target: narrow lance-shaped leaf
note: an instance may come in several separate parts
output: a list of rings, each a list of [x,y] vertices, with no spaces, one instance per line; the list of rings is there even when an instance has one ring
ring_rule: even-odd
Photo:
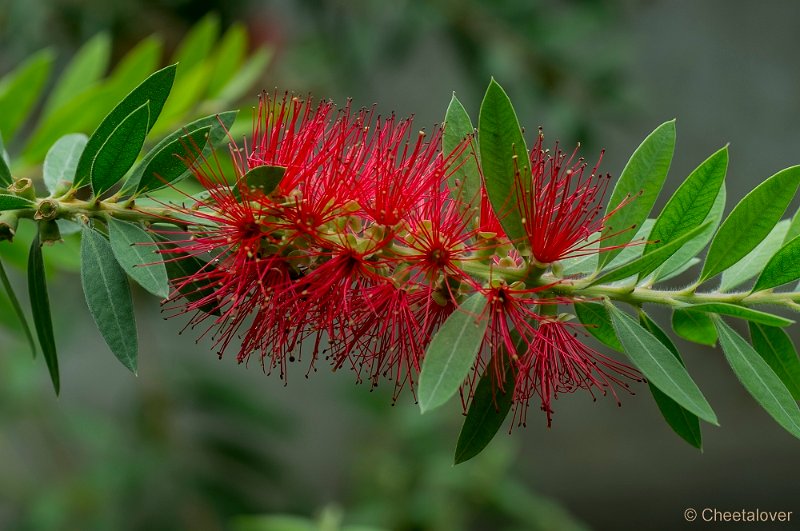
[[[673,431],[691,445],[702,450],[702,435],[699,418],[681,406],[651,383],[648,384],[652,395],[663,417]],[[640,310],[640,324],[665,346],[683,366],[684,364],[677,349],[674,344],[666,334],[647,314]]]
[[[111,75],[101,83],[81,92],[42,119],[23,151],[23,159],[30,163],[40,162],[55,141],[66,134],[77,132],[88,133],[95,129],[123,98],[143,79],[157,68],[160,60],[162,44],[157,37],[151,36],[141,41],[119,61]],[[125,113],[117,117],[107,136],[119,120],[123,119],[137,107],[133,106]],[[77,187],[88,183],[88,166],[83,181],[78,181]],[[93,159],[97,150],[88,158]],[[102,144],[101,140],[96,149]]]
[[[52,194],[68,190],[72,184],[79,159],[88,140],[87,136],[81,133],[73,133],[60,138],[47,153],[43,167],[43,178],[48,191]]]
[[[728,150],[726,145],[707,159],[691,173],[670,199],[658,217],[649,236],[649,242],[646,247],[643,254],[647,254],[700,225],[704,222],[711,211],[724,180],[728,164]]]
[[[499,84],[492,78],[481,105],[479,117],[478,141],[486,191],[490,202],[499,219],[506,234],[514,242],[523,240],[526,235],[520,208],[519,192],[525,192],[518,189],[515,176],[518,172],[523,183],[530,183],[530,164],[526,146],[516,114],[508,96]]]
[[[789,242],[798,236],[800,236],[800,207],[792,218],[791,222],[784,239],[784,244]]]
[[[800,236],[798,236],[788,242],[769,260],[754,286],[753,291],[760,291],[776,287],[800,279]]]
[[[480,208],[480,198],[481,180],[474,138],[474,128],[469,116],[461,103],[453,93],[453,95],[446,112],[442,143],[442,150],[445,156],[452,154],[458,149],[463,149],[457,158],[452,159],[452,168],[457,168],[448,176],[448,181],[452,194],[456,195],[464,209]],[[465,149],[461,146],[468,139],[469,144]]]
[[[242,64],[247,52],[247,33],[242,23],[233,23],[228,29],[216,48],[213,61],[213,67],[206,92],[210,98],[215,98],[223,88],[227,82],[233,78]]]
[[[467,298],[458,310],[451,314],[435,335],[427,349],[420,374],[418,395],[421,412],[430,410],[443,404],[456,393],[471,369],[478,354],[488,322],[482,314],[487,302],[486,298],[482,293],[478,292]]]
[[[709,223],[705,230],[689,241],[652,274],[652,277],[656,282],[666,280],[667,278],[675,275],[677,270],[686,269],[686,263],[690,261],[700,261],[696,257],[709,243],[712,239],[723,218],[727,194],[724,182],[721,187],[710,212],[703,222],[703,224]]]
[[[126,273],[132,277],[138,284],[151,293],[163,299],[169,297],[169,282],[167,272],[161,256],[157,252],[157,246],[154,240],[138,225],[109,217],[108,222],[110,244],[115,257]]]
[[[52,324],[48,291],[45,278],[45,271],[41,245],[38,233],[33,240],[30,250],[28,261],[28,287],[33,320],[39,342],[56,394],[60,392],[60,383],[58,359]]]
[[[107,33],[99,33],[83,45],[73,57],[57,81],[47,102],[44,113],[48,114],[67,103],[73,98],[96,84],[103,76],[109,63],[111,52],[111,39]]]
[[[13,183],[13,178],[9,167],[4,155],[5,155],[2,144],[0,138],[0,190],[9,186]]]
[[[266,195],[272,193],[278,186],[282,180],[287,168],[280,166],[271,166],[263,165],[251,169],[242,176],[240,182],[246,186],[253,193],[259,192]],[[239,195],[237,190],[235,195]]]
[[[642,277],[646,276],[653,271],[680,248],[684,244],[698,235],[705,229],[707,225],[701,225],[677,238],[665,245],[660,247],[655,250],[632,261],[595,278],[590,285],[602,283],[607,283],[628,278],[638,274]]]
[[[145,103],[122,121],[107,139],[98,152],[91,169],[91,183],[94,194],[98,196],[107,191],[122,178],[135,161],[144,143],[147,131],[149,116],[149,104]]]
[[[609,303],[608,308],[614,328],[627,356],[632,360],[649,382],[685,409],[702,419],[713,424],[718,425],[717,418],[707,401],[684,367],[675,357],[657,338],[628,315]]]
[[[503,352],[498,360],[491,360],[484,371],[476,387],[463,425],[458,438],[454,459],[456,465],[466,461],[478,455],[491,441],[497,433],[508,415],[513,403],[514,393],[514,378],[513,365],[508,362],[510,358]],[[504,388],[501,389],[499,384],[496,380],[496,365],[499,361],[505,367]],[[515,343],[518,349],[522,340],[518,337]]]
[[[194,256],[175,253],[176,245],[161,237],[157,237],[162,251],[166,251],[162,255],[169,279],[175,287],[177,292],[191,302],[203,301],[203,305],[199,309],[204,312],[213,315],[221,315],[219,302],[215,297],[215,291],[212,284],[205,284],[191,280],[201,271],[207,271],[213,268],[212,264],[205,262]],[[177,294],[171,294],[174,298]]]
[[[207,126],[178,138],[159,151],[148,163],[136,188],[136,192],[153,191],[164,187],[178,180],[188,173],[189,169],[205,148],[211,126]]]
[[[623,352],[623,347],[616,335],[607,308],[602,303],[586,302],[582,302],[573,304],[576,315],[587,331],[602,343],[611,348],[619,352]]]
[[[202,149],[203,156],[211,152],[211,147],[216,147],[228,139],[228,131],[234,122],[238,111],[228,111],[223,113],[208,116],[198,119],[175,131],[160,141],[147,153],[131,172],[122,189],[122,194],[129,194],[144,188],[147,183],[141,183],[142,179],[152,181],[152,176],[147,178],[143,177],[153,160],[157,157],[161,157],[163,153],[174,153],[178,146],[182,146],[181,139],[205,128],[210,127],[208,134],[208,141]],[[179,180],[191,172],[184,168],[184,172],[174,180]],[[160,184],[160,179],[155,181]]]
[[[51,70],[54,58],[52,50],[46,49],[37,53],[0,80],[0,128],[6,140],[10,142],[30,114],[41,94]]]
[[[630,244],[621,250],[622,251],[603,267],[604,271],[610,270],[633,261],[641,257],[645,249],[646,243],[650,238],[650,233],[655,223],[656,219],[648,218],[639,226]]]
[[[228,78],[228,82],[218,93],[218,100],[225,103],[234,102],[247,92],[263,74],[264,70],[269,63],[273,53],[272,49],[267,47],[261,47],[247,59],[245,63],[237,70],[236,74]]]
[[[749,326],[752,343],[755,350],[767,363],[781,380],[790,392],[795,400],[800,401],[800,359],[790,337],[783,329],[750,322]]]
[[[631,228],[639,226],[648,216],[660,192],[669,169],[674,152],[676,136],[675,121],[671,120],[661,125],[650,134],[635,151],[623,170],[609,200],[606,212],[611,212],[625,201],[630,201],[610,218],[602,233],[604,247],[620,246],[629,242],[635,233]],[[619,248],[603,252],[599,257],[598,270],[612,260],[620,251]]]
[[[125,273],[116,261],[110,244],[103,235],[95,230],[85,226],[82,231],[81,244],[81,280],[88,308],[98,329],[113,353],[126,367],[136,374],[137,370],[137,362],[138,342],[135,319],[129,285]]]
[[[706,313],[677,308],[674,310],[672,318],[672,327],[676,334],[683,338],[693,342],[705,345],[712,346],[716,344],[717,338],[716,327],[711,317]]]
[[[75,186],[79,187],[89,182],[96,157],[103,146],[120,124],[124,120],[148,102],[149,115],[145,134],[150,131],[158,117],[170,92],[174,80],[176,65],[171,65],[156,72],[147,78],[124,98],[103,120],[89,139],[80,160],[76,171]]]
[[[720,342],[727,361],[742,384],[761,406],[785,429],[796,437],[800,439],[800,409],[789,391],[771,368],[753,348],[721,319],[716,320]]]
[[[0,280],[7,295],[10,303],[26,337],[30,347],[33,356],[36,357],[36,347],[32,332],[27,319],[20,303],[9,280],[1,260],[0,262]]]
[[[21,209],[34,207],[33,201],[22,197],[8,194],[0,194],[0,211]]]
[[[723,223],[712,242],[707,255],[699,281],[702,282],[720,273],[740,260],[761,242],[778,222],[793,198],[800,182],[800,166],[794,166],[778,172],[754,189],[741,200]]]
[[[722,273],[719,291],[727,292],[732,290],[759,274],[765,267],[772,257],[780,248],[790,225],[790,220],[783,220],[773,227],[768,236],[743,258]]]
[[[793,323],[794,321],[772,314],[742,306],[728,303],[701,303],[684,308],[696,312],[713,313],[735,317],[772,326],[784,327]]]

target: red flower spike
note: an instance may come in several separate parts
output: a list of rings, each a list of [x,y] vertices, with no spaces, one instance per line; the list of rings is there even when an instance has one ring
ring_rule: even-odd
[[[470,228],[469,212],[462,210],[460,204],[449,196],[449,190],[438,184],[429,189],[424,200],[420,200],[408,217],[407,230],[398,236],[398,241],[414,252],[403,259],[415,265],[410,274],[411,278],[416,281],[436,282],[442,276],[464,279],[467,275],[462,270],[459,262],[475,258],[471,255],[477,248],[474,243],[478,231]]]
[[[522,351],[529,351],[537,334],[537,324],[543,317],[535,310],[540,304],[553,304],[553,299],[537,299],[534,295],[550,286],[521,289],[502,284],[491,288],[475,287],[484,292],[487,302],[482,319],[489,319],[480,352],[470,377],[461,389],[462,404],[466,412],[468,403],[472,400],[478,378],[485,373],[488,365],[495,389],[504,391],[515,384],[506,381],[506,368],[510,362],[514,367],[519,367],[518,342]]]
[[[552,153],[542,147],[544,137],[540,130],[536,143],[530,151],[531,178],[517,173],[515,184],[529,244],[534,258],[541,264],[548,264],[565,258],[594,253],[599,250],[589,248],[588,238],[594,233],[602,230],[607,220],[629,201],[624,201],[612,211],[602,216],[603,202],[610,180],[610,175],[597,174],[603,151],[591,172],[586,172],[587,165],[582,158],[577,158],[578,147],[568,156],[556,145]],[[621,246],[601,247],[600,252]]]
[[[339,340],[332,356],[335,370],[348,363],[357,374],[359,383],[366,377],[371,383],[376,388],[381,377],[395,381],[394,401],[407,382],[413,394],[415,378],[420,369],[421,359],[428,340],[413,308],[413,300],[405,289],[396,286],[391,282],[381,282],[357,294],[359,305],[353,305],[348,321],[347,335]]]
[[[277,94],[270,95],[263,91],[259,98],[259,106],[254,118],[252,139],[247,159],[249,169],[264,165],[285,167],[286,171],[279,187],[280,191],[287,194],[296,188],[299,183],[309,180],[332,154],[325,145],[327,129],[333,120],[335,107],[332,102],[320,102],[315,108],[310,97],[304,100],[285,93],[279,101]]]
[[[542,410],[546,412],[548,428],[552,422],[552,399],[557,399],[559,393],[570,393],[580,389],[588,390],[593,399],[597,398],[595,392],[606,395],[609,390],[619,405],[621,405],[615,386],[633,394],[625,380],[643,381],[638,371],[632,367],[599,353],[584,345],[578,340],[574,331],[574,325],[551,318],[541,322],[527,352],[520,354],[519,369],[515,386],[515,415],[520,425],[525,425],[528,403],[535,393],[540,397]]]
[[[425,141],[426,135],[422,130],[412,142],[413,128],[412,119],[397,121],[393,115],[382,122],[378,118],[374,133],[367,139],[362,151],[366,154],[363,167],[358,169],[359,176],[355,191],[363,211],[371,219],[379,224],[391,227],[407,217],[414,206],[433,187],[439,188],[453,159],[452,155],[445,159],[441,153],[442,130],[436,127],[430,140]]]

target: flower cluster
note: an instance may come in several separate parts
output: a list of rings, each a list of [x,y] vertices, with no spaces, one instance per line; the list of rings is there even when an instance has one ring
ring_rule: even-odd
[[[323,360],[335,369],[347,368],[374,387],[383,379],[393,381],[395,398],[405,387],[413,393],[425,352],[435,333],[470,293],[479,292],[487,299],[482,313],[472,318],[487,321],[487,330],[473,372],[461,388],[466,406],[480,374],[491,374],[496,389],[512,393],[522,423],[530,399],[538,397],[550,423],[552,398],[580,388],[616,394],[614,387],[628,388],[624,380],[638,378],[636,371],[583,345],[576,336],[580,329],[556,310],[572,301],[552,294],[550,285],[535,282],[550,263],[590,251],[586,240],[607,221],[599,212],[609,177],[586,171],[584,161],[542,149],[542,134],[530,154],[531,175],[517,174],[516,184],[530,251],[519,253],[505,235],[483,189],[478,208],[470,208],[450,189],[461,164],[478,164],[468,137],[452,153],[442,153],[442,129],[416,132],[412,120],[378,116],[373,109],[335,108],[332,103],[264,93],[254,120],[252,139],[241,148],[231,143],[234,179],[226,177],[227,162],[214,156],[192,163],[193,172],[205,191],[182,210],[180,219],[189,225],[187,233],[170,236],[172,244],[163,250],[165,261],[184,265],[185,274],[174,280],[174,299],[186,297],[179,310],[190,314],[190,327],[203,326],[221,355],[236,344],[240,363],[256,356],[267,371],[277,370],[285,380],[290,363],[306,358],[309,374]],[[254,170],[266,166],[282,175],[277,183],[253,182]]]

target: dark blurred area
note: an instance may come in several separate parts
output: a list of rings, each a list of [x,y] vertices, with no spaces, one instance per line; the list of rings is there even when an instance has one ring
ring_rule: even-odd
[[[668,529],[702,526],[683,521],[685,507],[800,511],[797,494],[798,442],[774,423],[737,382],[718,350],[678,341],[688,366],[720,417],[722,428],[704,427],[704,453],[697,452],[669,431],[644,386],[619,409],[612,400],[593,401],[586,395],[560,397],[552,429],[532,410],[527,428],[500,435],[483,455],[457,467],[450,466],[461,418],[457,404],[421,416],[409,396],[392,408],[390,394],[352,385],[352,375],[321,370],[306,380],[304,368],[294,366],[287,385],[263,374],[258,363],[238,367],[232,356],[219,360],[195,330],[177,335],[183,323],[162,320],[157,300],[137,291],[141,374],[134,378],[111,356],[84,309],[77,274],[61,270],[49,281],[62,366],[62,394],[55,399],[41,357],[33,361],[16,333],[0,328],[0,529],[228,529],[243,530],[342,529],[455,530]],[[569,145],[580,141],[589,160],[606,147],[603,169],[617,176],[640,140],[663,120],[678,118],[678,146],[659,208],[692,169],[726,141],[732,144],[728,177],[728,209],[766,177],[800,161],[800,58],[800,4],[787,1],[690,1],[396,0],[198,1],[0,0],[0,75],[35,51],[52,46],[61,66],[88,39],[100,31],[111,31],[115,60],[148,34],[159,33],[171,52],[186,32],[209,12],[218,14],[223,29],[238,21],[247,27],[251,48],[268,43],[276,52],[260,84],[368,106],[376,102],[381,112],[415,113],[420,128],[440,122],[453,90],[474,118],[490,75],[502,82],[529,132],[542,125],[548,137]],[[24,292],[22,271],[11,270],[13,279]],[[668,314],[655,312],[660,323],[668,323]],[[241,105],[245,115],[256,97]]]

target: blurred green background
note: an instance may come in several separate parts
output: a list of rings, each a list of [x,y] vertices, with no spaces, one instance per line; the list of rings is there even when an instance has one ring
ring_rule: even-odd
[[[392,408],[388,392],[369,393],[367,386],[353,386],[351,375],[321,370],[308,380],[296,369],[286,387],[254,366],[237,366],[231,355],[221,360],[190,331],[178,336],[181,322],[164,322],[156,299],[136,291],[140,337],[140,375],[134,378],[108,352],[84,308],[73,252],[67,245],[49,282],[62,368],[62,396],[54,398],[41,356],[34,361],[14,330],[0,329],[0,529],[281,529],[513,530],[534,529],[674,529],[684,526],[684,508],[799,510],[797,498],[798,443],[767,416],[734,379],[718,350],[678,341],[691,371],[720,416],[722,428],[704,427],[706,453],[697,452],[671,433],[644,387],[619,409],[611,399],[594,403],[584,394],[559,398],[552,430],[533,409],[527,427],[498,437],[483,455],[454,469],[450,461],[461,419],[457,404],[421,417],[408,396]],[[453,90],[475,117],[484,88],[492,74],[505,86],[529,132],[541,124],[549,137],[570,145],[580,140],[589,159],[606,147],[603,168],[616,176],[639,141],[660,122],[678,117],[678,147],[659,208],[688,172],[719,146],[731,142],[727,209],[774,171],[800,162],[800,58],[800,4],[788,1],[670,1],[395,0],[200,1],[0,0],[0,75],[46,46],[54,50],[57,73],[83,43],[103,30],[112,36],[112,67],[140,40],[155,33],[163,43],[161,63],[165,64],[190,29],[211,12],[218,16],[220,32],[241,23],[250,52],[266,46],[271,57],[239,102],[246,126],[258,89],[276,87],[362,105],[376,103],[382,112],[415,113],[420,128],[440,121]],[[13,158],[26,148],[21,139],[8,146]],[[24,294],[20,268],[9,273]],[[15,251],[0,250],[13,264]]]

